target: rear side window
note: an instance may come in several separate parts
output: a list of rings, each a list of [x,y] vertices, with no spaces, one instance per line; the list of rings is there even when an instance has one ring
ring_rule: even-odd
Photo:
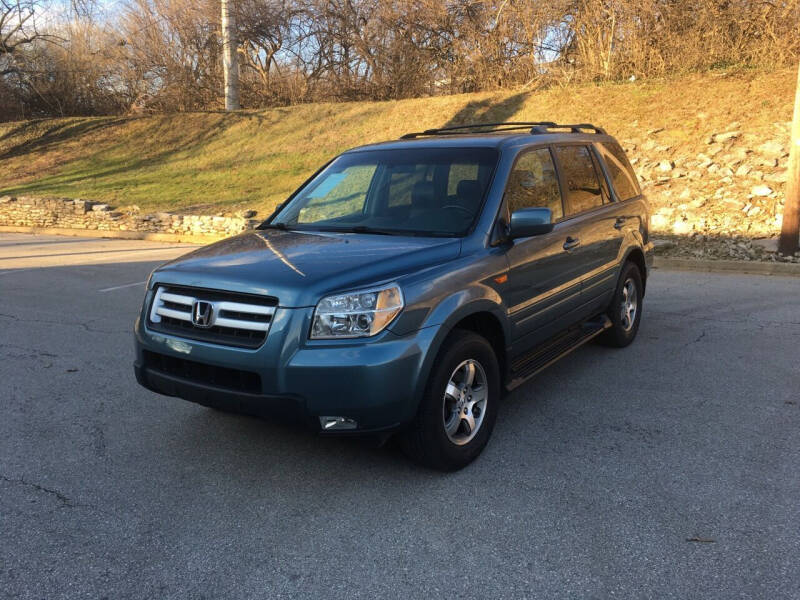
[[[563,211],[562,202],[558,180],[550,152],[546,147],[524,152],[518,159],[509,177],[506,189],[506,196],[510,213],[523,208],[540,207],[551,208],[553,221],[563,218]]]
[[[565,196],[566,214],[570,216],[603,205],[603,198],[601,176],[597,173],[589,146],[557,146],[555,150],[558,162],[567,188]]]
[[[603,203],[608,203],[612,201],[612,197],[609,188],[608,183],[596,152],[591,152],[594,168],[601,185],[601,191]]]
[[[604,160],[607,167],[607,172],[610,177],[617,194],[620,200],[626,200],[641,194],[636,177],[623,149],[617,142],[605,142],[597,145]]]

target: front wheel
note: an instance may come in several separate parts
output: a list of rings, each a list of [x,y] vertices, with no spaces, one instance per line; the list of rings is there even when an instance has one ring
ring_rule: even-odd
[[[629,262],[624,265],[610,306],[607,313],[612,323],[611,327],[599,337],[600,342],[606,345],[616,347],[624,347],[632,343],[637,334],[642,312],[642,276],[638,266]]]
[[[402,437],[402,446],[407,455],[417,462],[439,470],[450,471],[462,468],[474,460],[487,444],[495,422],[500,391],[500,371],[494,349],[486,339],[472,332],[457,330],[448,337],[436,358],[416,418]]]

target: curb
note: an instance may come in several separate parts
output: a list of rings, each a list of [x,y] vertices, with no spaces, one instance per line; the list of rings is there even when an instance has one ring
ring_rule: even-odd
[[[80,237],[155,241],[159,242],[180,243],[206,244],[218,241],[231,236],[227,235],[203,235],[158,233],[135,231],[99,230],[64,228],[29,227],[9,226],[0,226],[0,233],[18,233]]]
[[[800,263],[759,262],[754,261],[716,260],[701,260],[666,258],[656,256],[654,260],[654,268],[668,270],[703,272],[715,273],[793,276],[800,277]]]

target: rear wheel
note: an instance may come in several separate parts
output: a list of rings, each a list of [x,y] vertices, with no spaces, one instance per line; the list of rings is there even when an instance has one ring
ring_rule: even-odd
[[[484,448],[491,434],[496,418],[497,405],[500,395],[500,373],[497,359],[490,343],[484,338],[470,331],[456,330],[446,340],[435,361],[415,420],[401,438],[404,451],[415,461],[436,469],[450,471],[462,468],[474,460]]]
[[[612,323],[611,327],[599,337],[599,341],[606,345],[614,347],[624,347],[632,343],[637,334],[642,312],[642,275],[637,264],[627,262],[623,267],[612,302],[607,313]]]

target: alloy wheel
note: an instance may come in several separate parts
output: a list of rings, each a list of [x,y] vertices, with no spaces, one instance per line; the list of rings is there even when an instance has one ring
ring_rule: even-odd
[[[622,298],[620,312],[621,323],[623,330],[627,332],[631,330],[634,324],[638,307],[638,301],[636,283],[632,278],[628,278],[625,282],[622,289]]]
[[[486,375],[484,369],[480,363],[473,359],[467,359],[457,366],[451,375],[446,388],[443,400],[443,419],[445,431],[450,441],[457,445],[464,445],[471,441],[475,436],[483,423],[488,399],[488,388]]]

